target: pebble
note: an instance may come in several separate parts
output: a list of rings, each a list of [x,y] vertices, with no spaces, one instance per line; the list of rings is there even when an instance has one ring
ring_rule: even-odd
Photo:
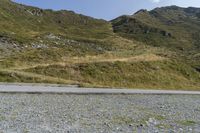
[[[22,132],[27,131],[30,133],[40,132],[38,133],[54,132],[61,133],[65,132],[74,133],[78,132],[85,133],[103,132],[110,133],[116,132],[120,133],[127,132],[125,133],[142,132],[153,133],[160,132],[158,133],[167,132],[187,132],[200,131],[200,110],[196,110],[200,108],[200,97],[196,95],[178,95],[180,96],[172,95],[73,95],[39,94],[0,94],[0,132]],[[188,119],[189,124],[187,124]]]

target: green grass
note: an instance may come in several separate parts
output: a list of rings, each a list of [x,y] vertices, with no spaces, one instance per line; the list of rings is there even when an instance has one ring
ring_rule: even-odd
[[[3,121],[7,118],[5,116],[0,115],[0,121]]]
[[[180,124],[186,126],[191,126],[196,124],[196,122],[191,120],[187,120],[178,122]]]
[[[112,122],[118,124],[124,124],[129,125],[133,123],[135,121],[131,118],[126,116],[117,116],[113,118],[112,117]]]

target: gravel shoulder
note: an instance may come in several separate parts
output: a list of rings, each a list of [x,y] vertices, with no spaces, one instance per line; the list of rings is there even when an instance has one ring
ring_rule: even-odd
[[[10,94],[8,93],[4,94],[0,93],[0,132],[7,133],[47,133],[53,132],[60,133],[95,133],[93,132],[102,133],[125,133],[141,132],[154,133],[179,132],[196,133],[200,132],[200,97],[197,95],[144,95],[140,94],[128,95],[94,95],[90,94],[86,95],[64,94]]]

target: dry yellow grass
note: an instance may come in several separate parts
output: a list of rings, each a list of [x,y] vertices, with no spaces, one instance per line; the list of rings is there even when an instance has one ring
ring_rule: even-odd
[[[125,57],[118,58],[120,57],[115,58],[117,57],[110,57],[104,58],[96,56],[88,56],[85,58],[81,58],[75,57],[70,60],[73,61],[69,63],[92,63],[96,62],[94,63],[99,62],[118,62],[116,61],[125,62],[131,62],[146,61],[158,61],[166,59],[167,58],[162,57],[152,54],[143,54],[145,55],[141,55],[132,57],[127,57],[123,58]]]
[[[128,57],[117,57],[115,56],[111,53],[107,53],[107,54],[96,56],[77,57],[69,58],[65,58],[63,62],[56,62],[40,64],[28,65],[19,65],[15,67],[4,69],[0,69],[1,72],[5,72],[9,74],[9,75],[16,74],[23,77],[28,78],[36,78],[41,80],[42,81],[47,81],[52,83],[56,83],[73,84],[79,84],[79,82],[77,81],[68,80],[60,78],[50,76],[46,76],[41,74],[38,74],[30,72],[25,72],[22,70],[30,69],[38,67],[46,67],[50,66],[55,65],[63,66],[70,65],[85,63],[90,63],[109,62],[137,62],[144,61],[146,62],[151,61],[155,61],[166,60],[166,58],[158,56],[154,54],[144,54],[136,56]]]
[[[36,64],[29,66],[31,65],[26,65],[17,67],[9,68],[11,70],[21,70],[33,68],[38,67],[38,66],[45,67],[53,65],[58,65],[63,66],[77,64],[91,63],[108,62],[137,62],[144,61],[142,62],[155,61],[160,61],[168,59],[154,54],[142,54],[144,55],[140,55],[131,57],[116,57],[112,55],[107,55],[91,56],[81,57],[65,58],[64,61],[60,62],[47,63],[43,64]]]
[[[29,78],[29,77],[33,78],[37,78],[41,80],[42,81],[46,81],[54,83],[58,83],[69,84],[80,84],[76,81],[68,80],[60,78],[48,76],[38,74],[34,73],[27,72],[14,70],[10,70],[6,69],[5,71],[5,69],[1,69],[0,71],[3,72],[5,72],[12,75],[15,74],[19,75],[23,77]]]

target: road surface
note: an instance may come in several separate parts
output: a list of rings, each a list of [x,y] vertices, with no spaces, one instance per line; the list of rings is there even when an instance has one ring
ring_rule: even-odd
[[[73,94],[172,94],[191,95],[200,95],[200,91],[182,91],[164,90],[150,90],[132,89],[114,89],[96,88],[81,88],[74,86],[65,86],[47,85],[40,85],[22,84],[0,84],[0,93],[53,93],[60,94],[58,93]]]

